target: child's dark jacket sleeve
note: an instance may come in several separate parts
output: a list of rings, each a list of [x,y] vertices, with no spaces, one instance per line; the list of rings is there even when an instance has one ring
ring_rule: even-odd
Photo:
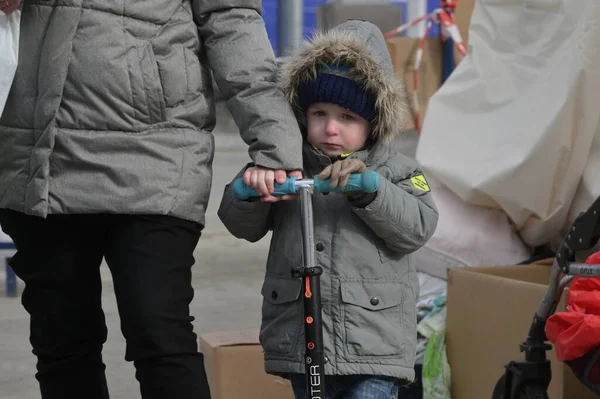
[[[229,232],[237,238],[245,239],[252,242],[258,241],[266,235],[271,228],[272,224],[271,211],[271,204],[258,201],[242,201],[237,199],[234,195],[232,187],[233,181],[225,187],[223,196],[218,211],[218,216]],[[244,167],[234,180],[242,176],[247,167]]]
[[[364,207],[353,206],[354,211],[386,244],[392,250],[403,253],[410,253],[418,249],[426,243],[433,234],[437,226],[438,218],[438,211],[431,195],[426,179],[415,161],[396,153],[376,169],[382,178],[377,194],[373,201]]]

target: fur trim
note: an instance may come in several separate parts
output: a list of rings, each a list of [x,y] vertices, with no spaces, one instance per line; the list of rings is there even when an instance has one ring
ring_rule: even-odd
[[[302,49],[295,55],[289,58],[283,66],[282,73],[283,89],[288,100],[296,113],[301,126],[306,127],[306,117],[299,104],[298,93],[299,84],[315,79],[320,66],[339,63],[351,66],[350,74],[353,79],[361,84],[375,95],[376,101],[375,106],[377,115],[374,123],[372,136],[375,141],[390,142],[395,134],[403,129],[408,109],[407,93],[402,82],[384,71],[377,60],[372,57],[363,43],[352,34],[332,30],[325,33],[318,31],[310,42],[306,42]],[[382,47],[387,51],[383,42]]]

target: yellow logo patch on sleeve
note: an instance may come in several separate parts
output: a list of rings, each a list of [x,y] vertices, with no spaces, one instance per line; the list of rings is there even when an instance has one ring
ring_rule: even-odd
[[[429,186],[424,176],[425,175],[420,174],[415,176],[414,176],[410,179],[414,187],[418,190],[426,192],[430,192],[431,191]]]

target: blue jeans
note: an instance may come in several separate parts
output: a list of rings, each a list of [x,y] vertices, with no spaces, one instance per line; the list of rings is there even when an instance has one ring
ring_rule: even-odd
[[[327,376],[325,381],[326,387],[326,395],[322,399],[398,399],[398,380],[394,378],[362,375],[345,375],[343,376]],[[306,382],[305,374],[291,374],[290,379],[295,397],[297,399],[307,399]]]

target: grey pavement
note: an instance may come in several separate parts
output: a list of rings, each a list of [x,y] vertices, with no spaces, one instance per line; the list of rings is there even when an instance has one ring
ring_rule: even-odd
[[[218,219],[216,212],[224,186],[249,159],[245,145],[239,136],[235,125],[226,111],[218,105],[218,123],[214,132],[216,145],[213,185],[206,217],[206,226],[195,253],[196,262],[194,267],[193,284],[196,294],[191,306],[191,312],[195,317],[194,326],[197,334],[223,330],[258,329],[260,321],[260,291],[269,241],[269,236],[253,244],[232,237]],[[0,269],[0,399],[40,399],[38,385],[34,378],[35,362],[28,339],[28,315],[21,306],[19,298],[8,298],[4,296],[4,269]],[[103,289],[103,302],[109,333],[103,352],[111,399],[131,399],[140,397],[138,384],[134,376],[134,366],[124,360],[125,343],[120,331],[118,314],[110,276],[107,266],[102,265]],[[403,152],[414,153],[416,134],[412,133],[406,138]],[[24,285],[20,282],[20,290]]]

